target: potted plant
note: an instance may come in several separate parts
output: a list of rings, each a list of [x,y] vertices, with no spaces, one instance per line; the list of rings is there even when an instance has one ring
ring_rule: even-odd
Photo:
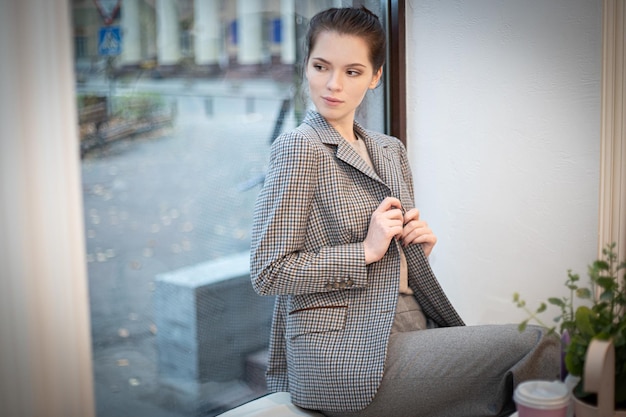
[[[585,392],[585,379],[590,369],[585,370],[588,351],[594,341],[608,341],[606,355],[614,354],[614,410],[626,409],[626,261],[619,262],[615,250],[615,243],[606,246],[603,250],[603,257],[593,262],[588,268],[589,285],[581,284],[579,275],[569,270],[565,285],[569,291],[569,295],[565,297],[550,297],[533,312],[520,297],[518,293],[514,293],[514,303],[528,313],[528,317],[520,323],[519,327],[522,331],[531,320],[554,333],[560,333],[564,351],[563,363],[565,369],[570,375],[582,378],[573,390],[575,402],[586,403],[590,407],[596,407],[597,399],[595,392]],[[561,313],[554,319],[554,326],[547,326],[540,316],[547,310],[548,304],[556,306]],[[594,359],[593,367],[598,360]]]

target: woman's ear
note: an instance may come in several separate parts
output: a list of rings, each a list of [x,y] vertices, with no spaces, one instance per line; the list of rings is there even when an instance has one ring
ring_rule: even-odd
[[[383,67],[379,68],[377,72],[375,73],[369,86],[369,89],[373,89],[377,87],[382,76],[382,68]]]

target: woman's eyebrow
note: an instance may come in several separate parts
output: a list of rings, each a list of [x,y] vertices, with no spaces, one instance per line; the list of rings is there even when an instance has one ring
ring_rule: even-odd
[[[330,64],[332,63],[326,60],[326,59],[319,57],[311,57],[312,61],[313,60],[319,61],[325,64]],[[361,67],[365,67],[367,66],[363,64],[356,62],[358,63],[354,63],[345,65],[345,67],[353,67],[357,66]]]

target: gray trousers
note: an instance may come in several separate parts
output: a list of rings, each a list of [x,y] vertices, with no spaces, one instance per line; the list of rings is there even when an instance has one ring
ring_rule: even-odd
[[[508,416],[515,411],[512,395],[515,385],[529,379],[558,380],[560,373],[560,340],[555,336],[547,336],[545,331],[537,326],[529,326],[526,331],[520,333],[516,325],[490,325],[424,329],[426,320],[413,296],[400,295],[396,316],[389,342],[387,358],[382,382],[373,400],[365,409],[358,412],[321,412],[330,417],[471,417]]]

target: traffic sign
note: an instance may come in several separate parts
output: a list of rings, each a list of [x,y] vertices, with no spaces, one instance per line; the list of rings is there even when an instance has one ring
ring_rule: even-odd
[[[110,25],[113,21],[116,15],[120,8],[121,4],[121,0],[93,0],[97,8],[104,21],[105,25]]]
[[[122,50],[122,46],[121,31],[119,26],[106,26],[100,28],[99,32],[98,41],[98,51],[99,55],[112,56],[120,54]]]

